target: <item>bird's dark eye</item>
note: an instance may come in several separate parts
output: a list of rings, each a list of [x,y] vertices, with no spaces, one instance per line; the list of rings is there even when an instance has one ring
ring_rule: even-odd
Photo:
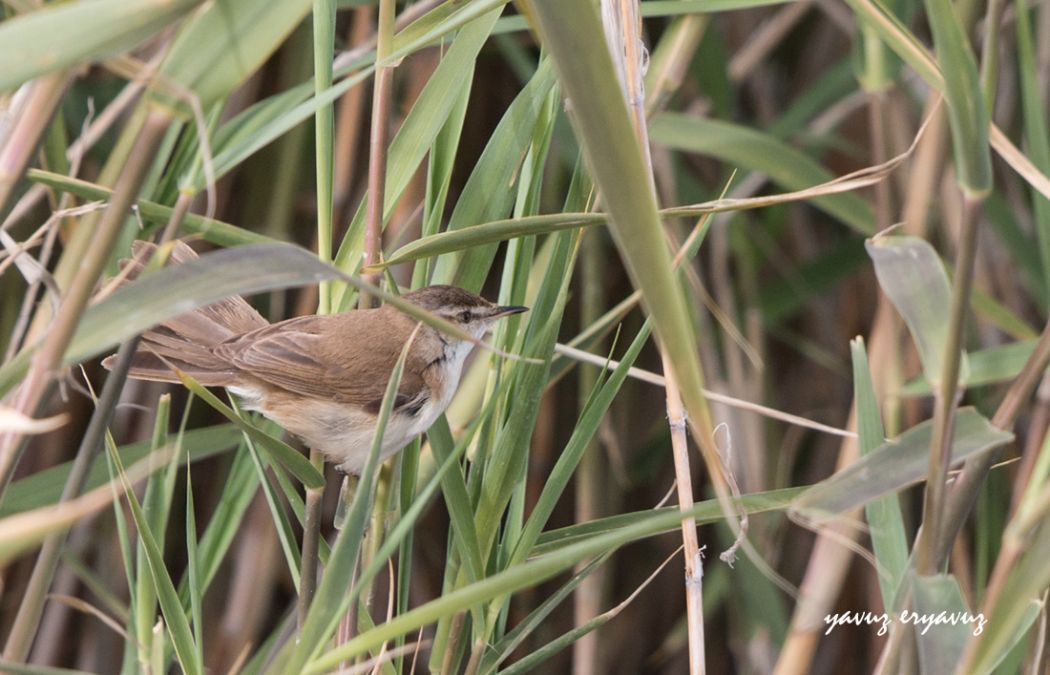
[[[468,323],[472,321],[473,317],[473,313],[469,310],[465,310],[460,313],[460,320],[464,323]]]

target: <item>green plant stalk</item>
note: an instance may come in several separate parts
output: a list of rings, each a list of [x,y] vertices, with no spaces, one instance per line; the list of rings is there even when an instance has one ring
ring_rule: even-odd
[[[1004,0],[988,0],[984,21],[984,30],[980,68],[980,84],[986,110],[994,110],[995,92],[999,67],[999,57],[1000,35],[1004,4]]]
[[[0,150],[0,215],[5,214],[7,205],[16,184],[21,179],[49,125],[50,121],[61,101],[71,79],[70,74],[64,71],[43,76],[33,83],[31,92],[15,124],[11,127]]]
[[[303,525],[303,535],[300,558],[300,579],[296,604],[297,620],[297,628],[300,632],[304,626],[316,591],[318,574],[318,552],[323,501],[324,486],[313,488],[307,487],[305,491],[305,503]],[[310,449],[310,462],[323,476],[324,458],[319,451]]]
[[[318,258],[327,263],[332,259],[333,201],[333,145],[334,115],[333,104],[329,101],[315,111],[315,177],[316,181]],[[299,591],[297,599],[297,628],[302,631],[316,589],[318,569],[318,554],[324,485],[314,488],[306,488]],[[317,98],[333,84],[332,60],[334,45],[336,8],[334,0],[313,0],[313,14],[314,93]],[[321,281],[318,293],[318,315],[331,312],[331,282]],[[310,448],[310,463],[323,475],[325,457],[316,449]]]
[[[982,484],[996,458],[995,453],[985,453],[967,461],[956,479],[948,496],[945,511],[944,527],[938,537],[937,560],[946,560],[956,536],[964,524],[977,499]],[[998,429],[1009,430],[1013,427],[1022,407],[1041,380],[1046,369],[1050,363],[1050,322],[1047,322],[1036,346],[1017,379],[1013,382],[991,421]]]
[[[367,194],[364,265],[369,266],[379,261],[381,252],[385,194],[388,119],[390,112],[392,83],[394,66],[386,62],[391,54],[394,30],[394,0],[380,0],[377,33],[376,60],[377,64],[373,92],[369,147],[369,166]],[[360,294],[361,307],[368,307],[371,300],[364,294]]]
[[[575,501],[575,522],[587,522],[603,516],[603,498],[607,491],[615,489],[615,483],[608,481],[604,471],[605,463],[604,450],[600,441],[592,441],[581,459],[576,476]],[[601,231],[593,230],[583,234],[581,245],[581,267],[582,285],[580,322],[582,331],[600,319],[605,303],[602,280],[602,272],[605,266],[604,247]],[[574,626],[581,626],[599,613],[602,605],[605,583],[605,567],[594,571],[581,582],[574,596]],[[573,644],[573,667],[575,672],[584,673],[602,672],[602,651],[599,647],[597,632],[592,632]],[[581,364],[577,371],[578,383],[578,408],[582,412],[598,380],[599,368]],[[601,351],[600,342],[596,349]]]
[[[83,258],[58,312],[40,348],[33,356],[29,371],[15,400],[13,408],[33,417],[50,389],[53,379],[97,281],[101,274],[122,226],[155,157],[154,152],[170,123],[170,118],[165,112],[151,111],[146,118],[110,203],[94,233],[94,239]],[[10,432],[0,435],[0,501],[24,449],[22,434]]]
[[[315,142],[318,258],[327,263],[332,261],[333,199],[333,173],[334,167],[333,152],[334,106],[329,102],[318,108],[315,114]],[[314,44],[314,83],[315,97],[319,97],[333,85],[332,59],[334,46],[336,6],[335,0],[314,0],[313,10]],[[330,282],[322,281],[319,288],[319,315],[330,312]]]
[[[977,224],[981,198],[964,191],[960,238],[953,280],[952,303],[942,369],[935,399],[934,430],[931,440],[929,468],[925,495],[923,525],[916,547],[916,569],[921,576],[935,575],[941,564],[937,555],[937,541],[944,522],[946,483],[953,436],[954,417],[960,393],[959,380],[971,289],[973,281],[977,244]]]

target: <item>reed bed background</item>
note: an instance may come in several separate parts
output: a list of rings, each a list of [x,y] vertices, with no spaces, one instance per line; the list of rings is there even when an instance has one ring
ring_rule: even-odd
[[[1045,673],[1050,546],[1050,386],[1043,380],[1050,354],[1050,135],[1050,7],[1040,2],[693,0],[209,0],[6,1],[0,4],[0,397],[0,631],[3,672],[760,673]],[[266,420],[243,413],[220,392],[125,380],[136,334],[159,321],[233,293],[247,294],[269,319],[346,310],[430,283],[451,283],[532,311],[506,321],[473,360],[448,415],[396,458],[349,481]],[[189,240],[204,256],[191,271],[162,268],[116,291],[106,284],[135,239]],[[913,626],[900,614],[967,617],[953,625]],[[120,353],[112,374],[98,360]]]

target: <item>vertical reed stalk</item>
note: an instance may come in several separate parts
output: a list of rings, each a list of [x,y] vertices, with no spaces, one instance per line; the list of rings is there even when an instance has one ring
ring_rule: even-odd
[[[575,512],[576,522],[586,522],[598,519],[603,515],[603,496],[610,489],[601,442],[593,441],[581,458],[576,477]],[[602,316],[604,303],[601,273],[604,267],[603,243],[597,230],[585,234],[581,243],[582,306],[580,320],[582,332]],[[582,581],[574,595],[574,626],[582,626],[601,612],[605,583],[605,566],[600,566]],[[573,644],[573,672],[577,675],[585,675],[602,672],[602,652],[598,643],[599,630],[586,635]],[[578,405],[582,410],[597,380],[597,368],[580,364],[578,368]],[[578,565],[577,571],[583,569],[584,565]],[[599,344],[594,351],[602,351]]]
[[[976,255],[977,239],[977,224],[981,199],[964,192],[960,237],[953,280],[951,313],[944,362],[935,397],[935,408],[928,474],[924,504],[923,526],[916,545],[916,569],[920,575],[934,575],[943,563],[937,556],[937,543],[944,519],[946,483],[953,435],[954,417],[960,392],[958,384]]]
[[[637,0],[608,0],[601,3],[603,22],[615,65],[618,69],[632,121],[650,177],[650,188],[656,194],[645,112],[644,81],[640,9]],[[693,675],[700,675],[705,672],[704,630],[702,595],[702,562],[697,535],[697,528],[694,518],[684,518],[681,524],[683,543],[689,660],[689,672]],[[678,498],[680,507],[683,512],[692,508],[694,502],[687,439],[687,419],[681,395],[668,354],[661,349],[661,355],[665,381],[666,404],[671,438]]]
[[[373,92],[369,147],[369,162],[364,263],[367,267],[378,261],[381,252],[384,209],[387,147],[387,134],[391,105],[392,82],[395,65],[387,61],[391,53],[394,30],[395,8],[393,0],[380,0],[377,33],[376,60],[377,64]],[[368,301],[362,293],[362,306],[367,306]]]
[[[315,114],[315,161],[318,258],[329,263],[332,258],[333,186],[333,142],[334,114],[333,105],[329,103],[318,108]],[[297,627],[302,630],[316,589],[318,569],[318,554],[324,487],[306,488],[305,496],[299,594],[297,600]],[[332,86],[336,6],[334,0],[313,0],[314,79],[315,97]],[[318,314],[328,314],[331,309],[331,291],[329,282],[321,282],[318,293]],[[324,468],[324,456],[313,447],[310,451],[310,462],[323,476]]]

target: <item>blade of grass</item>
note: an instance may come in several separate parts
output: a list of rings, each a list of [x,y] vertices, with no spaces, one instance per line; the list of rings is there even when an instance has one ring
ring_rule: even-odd
[[[197,649],[189,621],[170,576],[168,575],[160,548],[149,526],[149,521],[133,491],[131,482],[124,468],[119,455],[110,449],[110,454],[124,489],[140,538],[144,545],[146,553],[146,558],[157,596],[175,652],[182,670],[188,675],[198,675],[203,673],[196,659]]]
[[[885,612],[893,612],[895,596],[907,569],[909,555],[900,505],[896,495],[890,495],[873,501],[866,506],[866,514],[870,529],[870,535],[878,567],[878,578]],[[865,350],[863,339],[857,338],[850,342],[853,368],[859,451],[861,458],[875,451],[884,441],[885,433]]]

